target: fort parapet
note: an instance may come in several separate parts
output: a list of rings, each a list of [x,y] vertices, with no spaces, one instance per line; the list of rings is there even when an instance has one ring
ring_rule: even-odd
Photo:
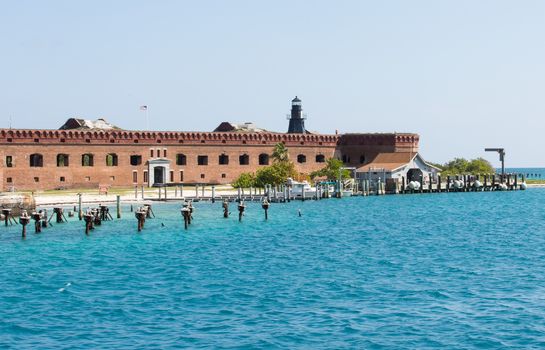
[[[314,134],[302,129],[303,133],[281,133],[264,131],[240,130],[208,132],[150,131],[135,131],[115,129],[80,129],[76,119],[71,119],[59,130],[15,129],[0,129],[0,176],[3,190],[25,190],[86,187],[95,188],[100,185],[119,186],[195,183],[209,183],[224,184],[232,182],[243,172],[252,172],[272,163],[272,152],[277,143],[285,144],[298,172],[307,174],[323,167],[326,160],[333,157],[340,159],[348,166],[358,167],[372,162],[381,153],[418,152],[419,135],[409,133],[327,134]],[[220,129],[227,130],[228,123],[222,123]],[[66,129],[67,124],[75,129]]]

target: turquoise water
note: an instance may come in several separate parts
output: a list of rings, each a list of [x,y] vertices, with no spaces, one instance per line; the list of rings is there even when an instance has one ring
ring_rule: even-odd
[[[511,173],[524,174],[527,179],[545,179],[545,168],[507,168],[504,170],[508,173]],[[496,171],[501,174],[501,168]]]
[[[76,220],[45,229],[41,236],[30,232],[26,241],[21,241],[19,227],[0,227],[0,348],[33,348],[78,349],[101,348],[308,348],[312,349],[365,348],[373,349],[478,348],[545,348],[545,212],[543,208],[545,189],[512,192],[464,193],[372,197],[272,205],[267,223],[259,205],[250,203],[242,223],[233,216],[223,220],[221,204],[197,203],[194,225],[186,233],[180,227],[179,204],[155,205],[157,218],[146,222],[145,230],[138,235],[134,217],[126,212],[123,219],[104,224],[86,238],[82,223]]]

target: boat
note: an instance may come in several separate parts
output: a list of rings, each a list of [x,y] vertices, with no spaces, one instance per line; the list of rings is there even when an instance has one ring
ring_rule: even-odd
[[[296,181],[291,178],[288,178],[286,183],[291,189],[291,195],[296,198],[298,197],[302,197],[304,192],[305,197],[312,197],[316,195],[316,188],[311,186],[308,181],[305,180],[301,182]]]

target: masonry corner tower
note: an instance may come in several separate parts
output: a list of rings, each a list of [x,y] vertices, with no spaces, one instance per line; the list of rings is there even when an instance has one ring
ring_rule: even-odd
[[[296,96],[292,101],[291,116],[289,120],[289,124],[288,133],[306,133],[304,122],[305,118],[302,113],[302,104],[300,99]]]

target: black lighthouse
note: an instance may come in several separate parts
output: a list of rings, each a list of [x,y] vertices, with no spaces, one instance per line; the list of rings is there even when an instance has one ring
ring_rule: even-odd
[[[306,133],[304,123],[304,119],[302,112],[302,104],[300,99],[296,96],[292,101],[291,116],[289,120],[289,124],[288,133]]]

